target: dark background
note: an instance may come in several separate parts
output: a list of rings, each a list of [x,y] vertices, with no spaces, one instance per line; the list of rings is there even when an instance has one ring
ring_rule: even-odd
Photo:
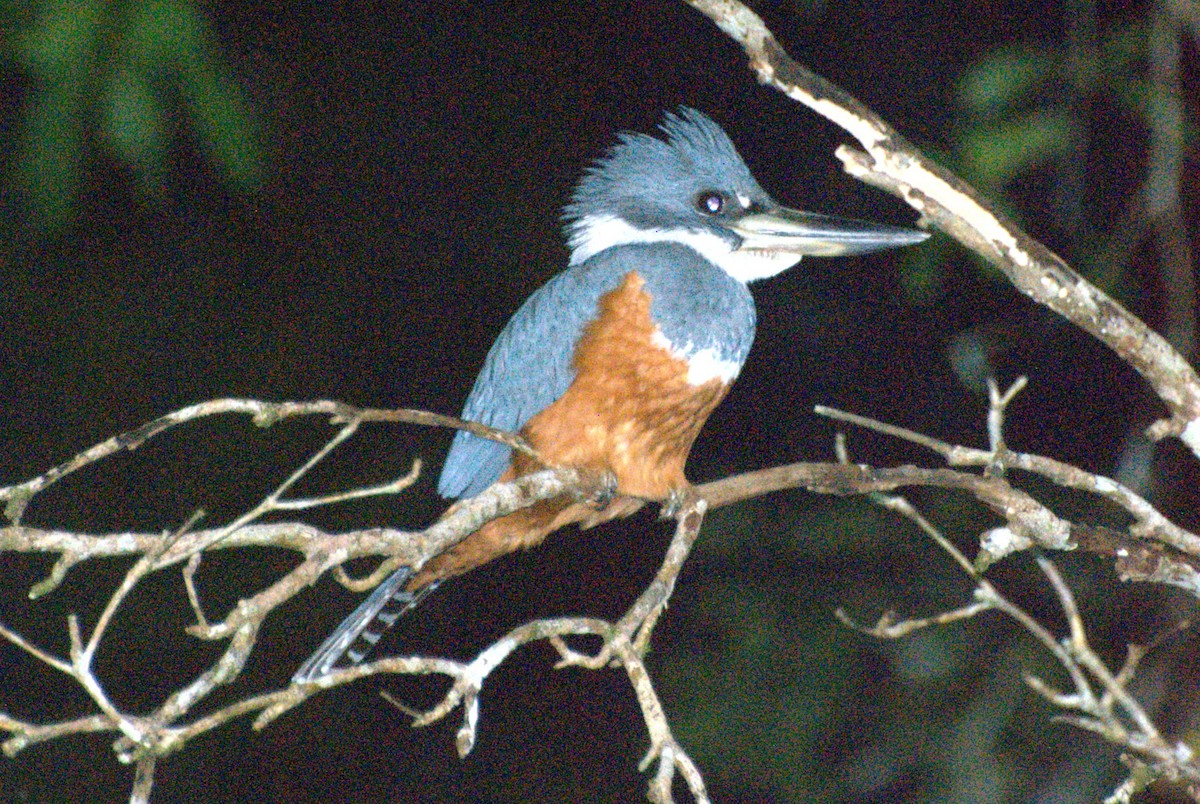
[[[666,109],[694,105],[726,127],[762,185],[785,205],[909,225],[910,210],[843,175],[831,151],[847,136],[752,78],[738,47],[682,2],[641,3],[200,4],[203,49],[246,103],[248,126],[206,132],[169,76],[161,76],[161,115],[145,128],[167,144],[144,164],[129,161],[86,103],[78,123],[76,182],[49,193],[66,205],[55,213],[19,180],[30,116],[45,82],[20,55],[19,27],[37,24],[37,7],[9,3],[0,127],[6,236],[0,246],[0,484],[20,482],[116,433],[205,398],[319,399],[457,412],[490,343],[521,300],[566,264],[558,214],[580,172],[624,130],[652,131]],[[1092,801],[1122,778],[1116,749],[1065,725],[1020,680],[1026,671],[1064,682],[1033,642],[995,615],[884,644],[838,625],[836,606],[869,623],[886,608],[917,616],[965,604],[970,584],[915,528],[866,504],[789,492],[712,514],[655,636],[649,662],[677,736],[702,768],[715,801]],[[1168,442],[1148,462],[1136,434],[1163,412],[1139,379],[1096,343],[1038,309],[940,235],[919,249],[852,260],[812,261],[758,286],[759,339],[737,386],[707,425],[688,466],[694,482],[790,461],[831,459],[834,427],[811,414],[813,404],[837,406],[971,446],[986,445],[980,372],[1031,380],[1009,416],[1009,444],[1112,476],[1142,471],[1142,491],[1184,526],[1197,527],[1194,462]],[[552,670],[553,652],[542,644],[518,652],[486,685],[478,747],[465,761],[453,754],[458,714],[418,732],[376,693],[381,686],[418,707],[438,699],[440,680],[385,679],[325,693],[257,734],[242,719],[159,762],[154,801],[642,801],[648,776],[636,770],[649,740],[623,673]],[[998,120],[974,114],[962,78],[1004,47],[1064,64],[1083,18],[1103,38],[1145,39],[1149,3],[776,3],[757,6],[790,54],[847,89],[923,148],[967,172],[981,161],[965,148]],[[171,529],[202,507],[211,526],[245,511],[331,433],[321,422],[290,422],[265,431],[231,417],[192,425],[80,473],[34,501],[25,523],[88,532]],[[561,612],[617,617],[651,578],[670,534],[647,513],[594,531],[557,533],[542,550],[501,560],[443,588],[385,641],[386,650],[468,658],[516,623]],[[1149,128],[1103,80],[1082,88],[1052,71],[1021,100],[1027,108],[1067,109],[1076,126],[987,189],[1051,246],[1086,271],[1147,172]],[[219,650],[183,634],[190,615],[177,573],[162,573],[124,606],[96,664],[117,705],[144,712],[211,662]],[[432,490],[448,432],[373,426],[304,484],[303,493],[387,480],[421,455],[430,469],[411,495],[312,511],[303,518],[325,528],[426,525],[444,508]],[[0,761],[0,800],[122,801],[133,774],[112,760],[108,735],[60,740]],[[69,612],[92,624],[128,562],[89,562],[44,600],[25,599],[50,559],[3,555],[0,621],[63,655]],[[1060,559],[1105,656],[1119,662],[1127,642],[1149,640],[1194,605],[1162,589],[1120,586],[1103,559],[1071,555]],[[357,600],[329,580],[283,607],[268,623],[245,675],[193,714],[281,684]],[[0,711],[46,721],[91,710],[81,692],[13,647],[0,644]],[[1195,719],[1194,635],[1171,636],[1151,658],[1137,688],[1169,733],[1188,733]],[[199,581],[212,619],[295,563],[283,551],[245,550],[207,557]],[[1174,287],[1159,277],[1155,248],[1139,241],[1103,284],[1158,329]],[[960,496],[921,491],[912,498],[967,551],[994,517]],[[994,568],[994,582],[1061,630],[1053,599],[1026,557]],[[1195,235],[1196,48],[1184,42],[1186,234]],[[849,433],[855,461],[938,465],[933,456],[871,434]],[[1028,480],[1064,516],[1121,527],[1120,513]],[[247,134],[247,161],[232,168],[214,142]],[[108,8],[117,32],[133,5]]]

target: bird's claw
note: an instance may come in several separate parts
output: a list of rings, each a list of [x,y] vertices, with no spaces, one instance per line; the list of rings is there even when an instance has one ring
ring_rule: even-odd
[[[659,518],[663,520],[677,518],[681,511],[689,507],[696,498],[695,490],[690,487],[672,489],[660,507]]]
[[[618,494],[618,480],[613,472],[606,470],[586,474],[587,481],[577,495],[580,501],[597,511],[602,511],[608,507]]]

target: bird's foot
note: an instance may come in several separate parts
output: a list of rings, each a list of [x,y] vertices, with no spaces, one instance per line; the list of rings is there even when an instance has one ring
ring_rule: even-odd
[[[694,489],[689,485],[684,487],[671,489],[660,508],[659,518],[663,520],[677,518],[680,512],[691,506],[697,495]]]
[[[618,494],[618,482],[614,473],[608,470],[601,471],[586,471],[582,473],[584,482],[580,486],[576,493],[577,499],[597,511],[602,511],[608,507]]]

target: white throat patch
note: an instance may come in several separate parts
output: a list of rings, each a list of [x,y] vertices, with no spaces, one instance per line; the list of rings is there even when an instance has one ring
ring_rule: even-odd
[[[668,242],[676,243],[689,247],[739,281],[745,283],[773,276],[800,262],[801,255],[780,251],[734,249],[728,241],[708,231],[692,229],[639,229],[614,215],[584,216],[573,224],[568,244],[572,251],[570,265],[576,265],[609,248],[622,245]]]
[[[686,361],[688,365],[687,384],[694,387],[703,385],[713,380],[718,380],[725,384],[729,384],[739,375],[741,363],[720,358],[716,349],[712,348],[695,349],[690,343],[683,347],[675,346],[660,329],[655,329],[651,342],[669,353],[673,357]]]

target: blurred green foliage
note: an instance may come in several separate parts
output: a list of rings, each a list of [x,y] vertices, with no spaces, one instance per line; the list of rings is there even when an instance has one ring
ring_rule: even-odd
[[[1135,21],[1099,40],[1093,64],[1077,64],[1061,46],[1018,43],[1002,46],[975,63],[957,80],[958,104],[965,114],[960,136],[956,140],[956,163],[963,176],[985,194],[1002,194],[1007,184],[1028,171],[1072,155],[1087,121],[1080,119],[1079,96],[1102,92],[1106,101],[1118,103],[1129,117],[1144,117],[1150,88],[1142,71],[1148,45],[1148,31],[1145,21]]]
[[[263,161],[253,112],[227,67],[217,58],[214,37],[200,12],[185,0],[140,0],[133,2],[103,2],[99,0],[42,0],[38,2],[10,2],[0,7],[0,26],[6,33],[0,43],[0,60],[23,75],[29,86],[6,180],[24,206],[29,221],[42,230],[53,230],[70,223],[79,201],[86,162],[93,148],[103,149],[129,168],[143,193],[152,196],[165,190],[173,135],[187,126],[228,186],[236,191],[254,191],[261,180]]]
[[[1131,166],[1129,152],[1145,146],[1154,117],[1162,105],[1162,89],[1148,75],[1153,32],[1147,19],[1132,19],[1101,32],[1092,47],[1066,47],[1060,42],[1020,41],[1001,45],[969,66],[955,81],[959,124],[948,148],[931,152],[1022,226],[1037,218],[1040,238],[1057,231],[1063,242],[1053,243],[1079,271],[1106,291],[1120,295],[1132,291],[1122,286],[1124,271],[1112,265],[1108,242],[1117,236],[1113,213],[1096,202],[1126,187]],[[904,285],[911,300],[922,304],[936,300],[943,290],[949,243],[935,239],[923,248],[905,253]],[[1074,178],[1075,194],[1065,205],[1082,210],[1077,219],[1020,184],[1040,174]],[[1185,126],[1178,135],[1194,143],[1195,131]],[[981,259],[977,261],[982,270],[992,272]]]

